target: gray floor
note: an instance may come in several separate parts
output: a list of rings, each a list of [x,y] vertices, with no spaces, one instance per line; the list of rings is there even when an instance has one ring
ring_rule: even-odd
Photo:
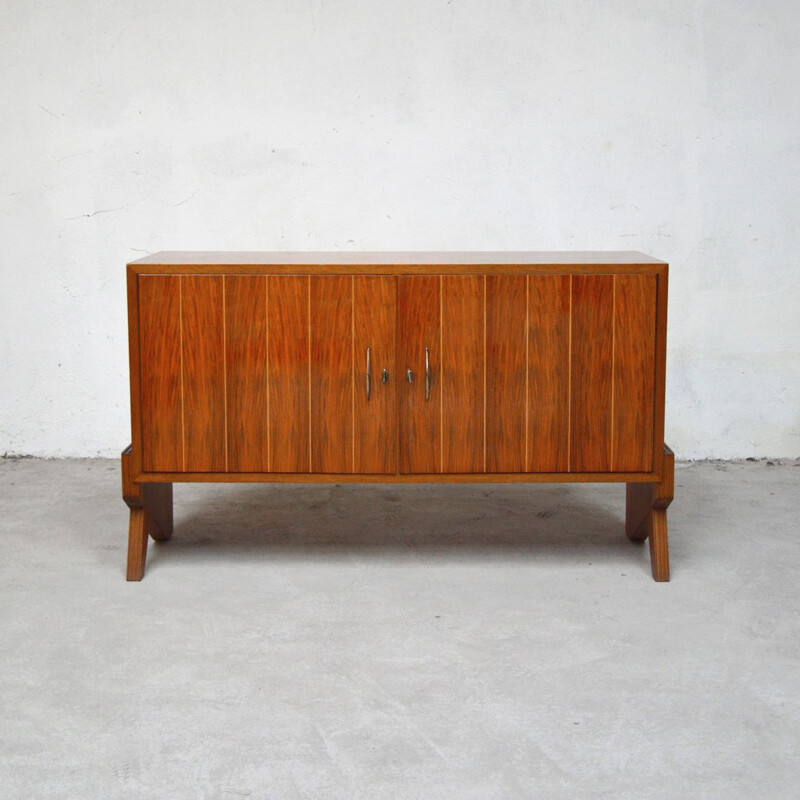
[[[124,582],[127,512],[119,496],[118,463],[104,460],[0,460],[0,636],[0,798],[458,798],[797,798],[800,778],[800,640],[798,633],[800,546],[800,463],[680,464],[670,522],[673,582],[657,585],[650,578],[647,548],[628,543],[623,534],[623,489],[619,486],[177,486],[174,541],[150,547],[146,578],[138,585]]]

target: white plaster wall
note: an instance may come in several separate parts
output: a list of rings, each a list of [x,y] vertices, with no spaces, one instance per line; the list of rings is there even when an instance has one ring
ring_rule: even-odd
[[[639,249],[671,262],[667,437],[682,457],[797,456],[800,452],[800,281],[796,237],[800,227],[800,4],[795,0],[310,0],[180,0],[3,0],[0,17],[0,451],[46,455],[116,454],[129,440],[124,263],[158,249]]]

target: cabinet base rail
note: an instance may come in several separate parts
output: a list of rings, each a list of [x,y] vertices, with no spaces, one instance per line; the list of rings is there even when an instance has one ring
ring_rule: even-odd
[[[122,453],[122,496],[130,511],[127,565],[127,581],[140,581],[144,577],[148,540],[169,541],[173,532],[173,500],[172,483],[136,482],[132,474],[132,447],[128,446]],[[627,482],[626,487],[626,507],[625,528],[628,539],[636,543],[649,542],[652,575],[656,582],[670,581],[667,517],[667,509],[674,497],[674,452],[665,445],[662,467],[662,476],[660,482]]]

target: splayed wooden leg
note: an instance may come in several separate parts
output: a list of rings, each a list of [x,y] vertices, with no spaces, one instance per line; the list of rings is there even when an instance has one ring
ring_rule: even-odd
[[[141,581],[144,575],[148,541],[148,523],[146,510],[142,508],[131,508],[130,515],[126,580],[131,581]]]
[[[130,509],[130,515],[127,572],[127,581],[138,581],[143,578],[145,567],[148,539],[148,535],[159,541],[168,541],[173,535],[173,495],[171,483],[134,483],[131,467],[132,461],[131,446],[122,452],[122,491],[123,499]]]
[[[649,539],[652,575],[655,580],[661,582],[670,580],[668,541],[667,508],[673,500],[674,492],[674,452],[665,444],[662,471],[662,480],[658,483],[627,483],[626,500],[626,533],[629,539],[640,542]]]

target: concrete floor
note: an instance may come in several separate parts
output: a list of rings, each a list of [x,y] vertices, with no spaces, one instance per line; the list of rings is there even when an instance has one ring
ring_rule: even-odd
[[[0,460],[0,798],[365,798],[476,799],[505,798],[790,798],[800,792],[800,581],[800,463],[680,464],[670,522],[673,582],[659,585],[650,578],[647,548],[630,544],[624,536],[622,486],[176,486],[176,535],[171,543],[150,546],[147,574],[140,585],[124,582],[127,512],[120,498],[118,463],[104,460],[25,460]]]

